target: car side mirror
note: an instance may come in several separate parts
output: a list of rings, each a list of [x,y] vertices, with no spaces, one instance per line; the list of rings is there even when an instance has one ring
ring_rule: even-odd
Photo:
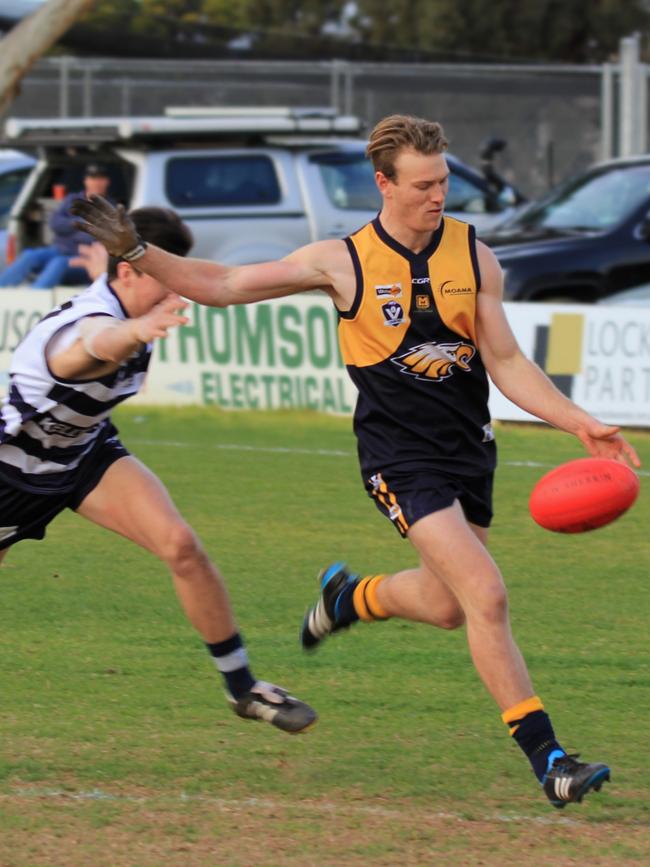
[[[497,199],[500,205],[504,207],[511,207],[518,204],[518,197],[516,192],[511,185],[505,185],[498,194]]]
[[[507,142],[503,139],[496,137],[489,137],[480,143],[479,154],[480,159],[484,161],[492,161],[496,153],[500,153],[506,148]]]

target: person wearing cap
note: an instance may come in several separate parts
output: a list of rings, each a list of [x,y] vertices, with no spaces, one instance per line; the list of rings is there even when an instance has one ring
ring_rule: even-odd
[[[10,287],[27,284],[37,289],[48,289],[64,283],[70,284],[85,283],[88,276],[85,268],[77,266],[76,261],[80,244],[90,244],[93,240],[91,236],[75,228],[74,223],[75,218],[70,214],[70,207],[75,200],[96,195],[107,196],[110,180],[107,168],[99,163],[91,163],[86,166],[84,173],[83,190],[66,195],[48,221],[53,234],[52,244],[44,247],[26,248],[0,276],[0,287]]]

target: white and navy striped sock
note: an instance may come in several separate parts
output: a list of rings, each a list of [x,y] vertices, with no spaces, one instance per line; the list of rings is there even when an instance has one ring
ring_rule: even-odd
[[[223,676],[229,693],[236,699],[241,697],[251,689],[256,681],[249,668],[248,656],[239,632],[234,635],[223,641],[215,643],[206,643],[207,648],[217,668]]]

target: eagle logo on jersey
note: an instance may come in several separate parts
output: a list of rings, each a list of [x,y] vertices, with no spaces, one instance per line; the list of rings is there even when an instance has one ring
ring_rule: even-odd
[[[471,370],[469,363],[476,351],[473,346],[461,342],[440,344],[433,342],[428,342],[411,348],[404,354],[391,359],[396,364],[400,367],[402,372],[421,380],[438,382],[451,376],[455,367],[465,370]]]

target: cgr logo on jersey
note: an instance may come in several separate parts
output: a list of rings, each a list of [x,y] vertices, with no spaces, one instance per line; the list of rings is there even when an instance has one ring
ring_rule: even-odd
[[[401,282],[379,285],[375,285],[376,294],[377,298],[397,298],[402,297],[402,286]]]
[[[402,306],[398,303],[394,301],[391,301],[382,305],[382,310],[385,320],[383,325],[395,327],[404,324],[404,312]]]
[[[450,377],[454,371],[454,366],[466,371],[471,369],[469,363],[475,352],[475,348],[468,344],[460,342],[456,343],[438,344],[434,342],[428,342],[412,348],[402,355],[390,359],[399,366],[402,372],[423,381],[439,382]]]

